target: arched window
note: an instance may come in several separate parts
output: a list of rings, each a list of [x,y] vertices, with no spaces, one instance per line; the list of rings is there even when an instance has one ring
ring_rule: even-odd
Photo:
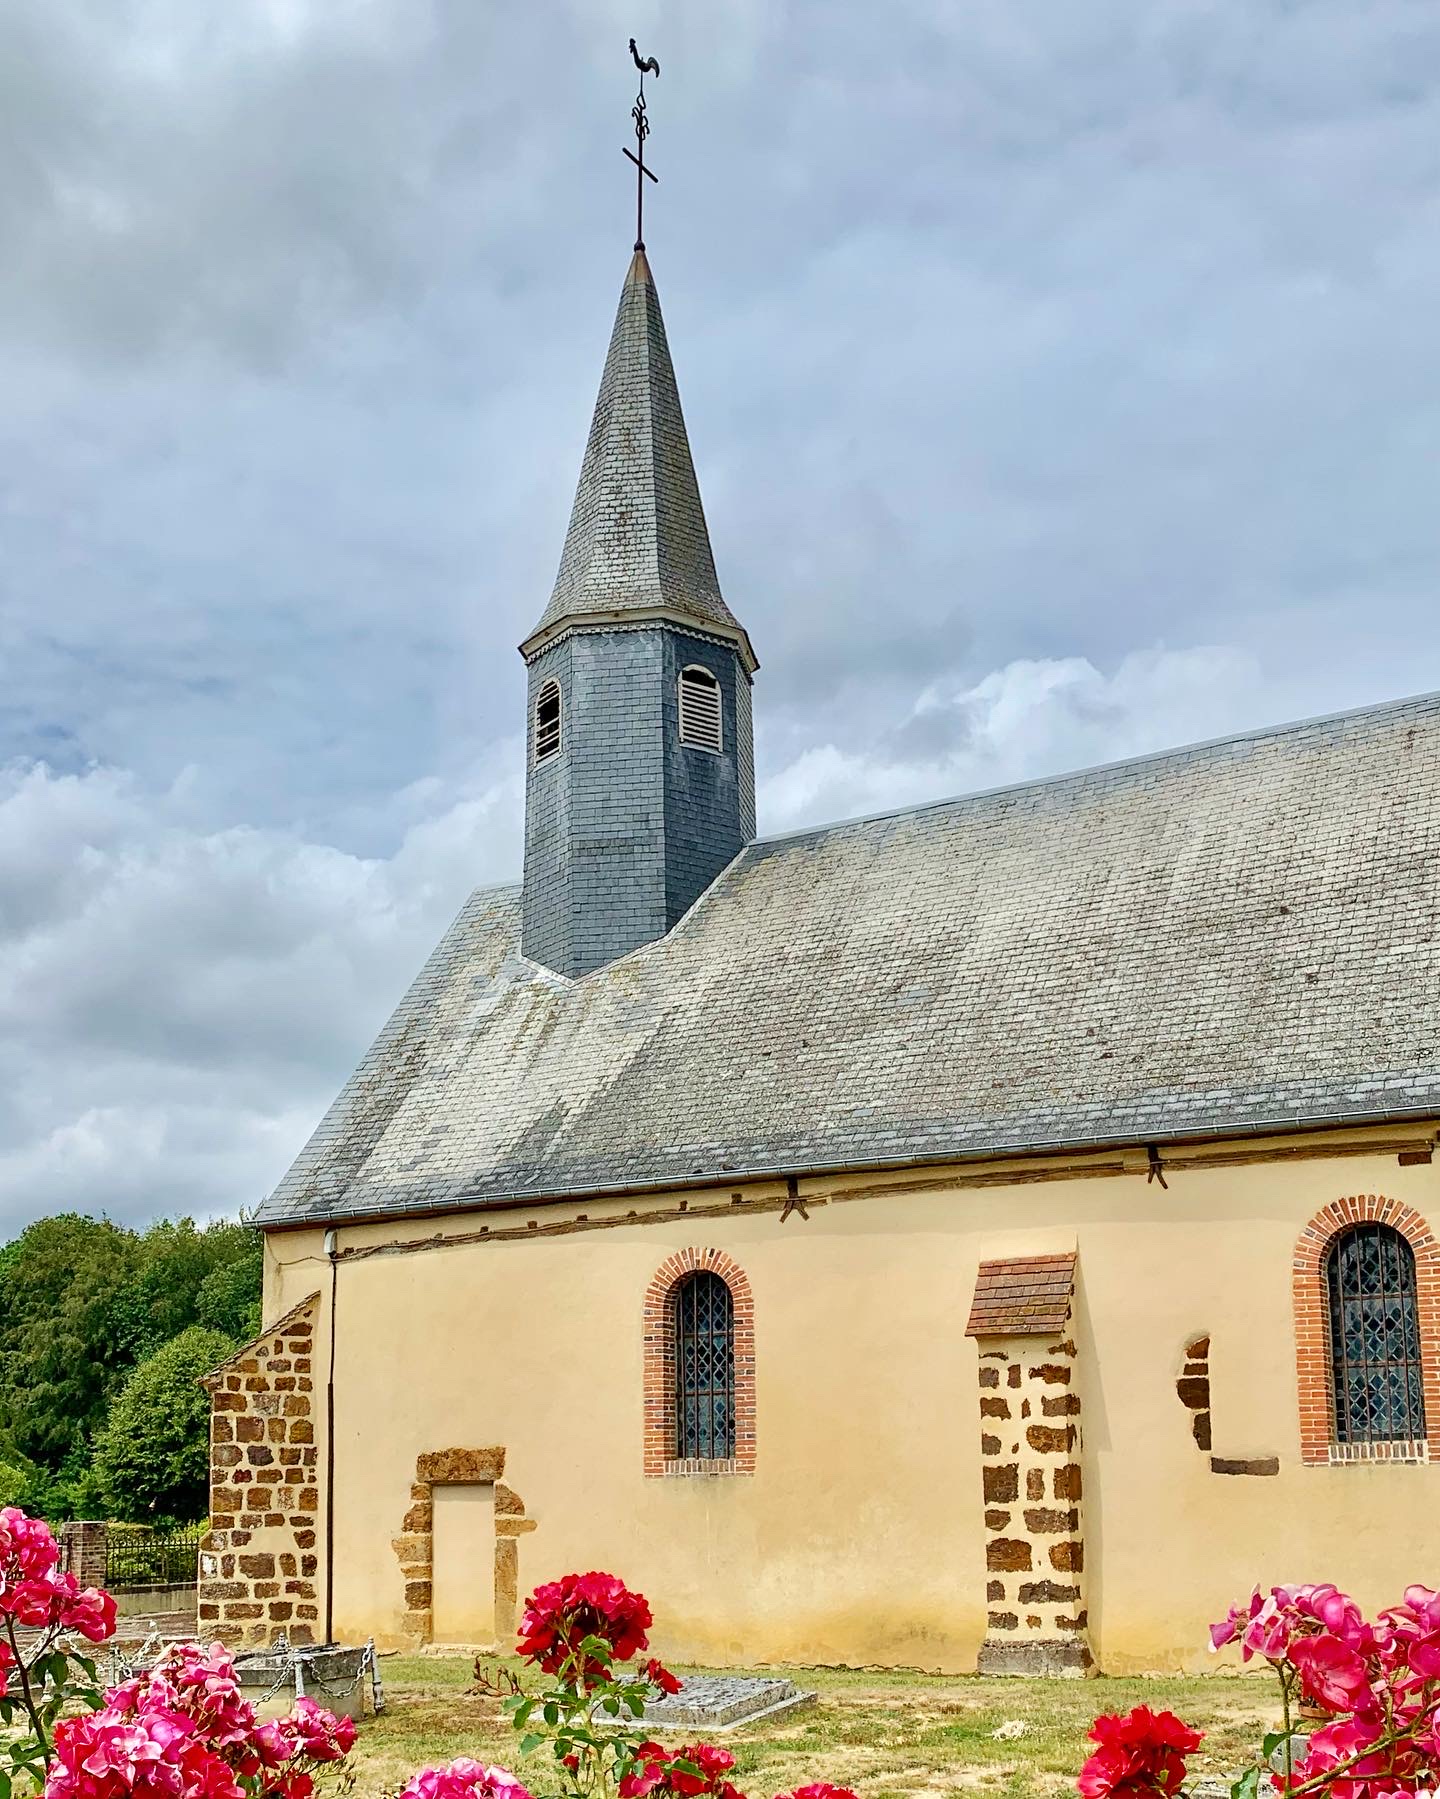
[[[675,1458],[682,1460],[730,1461],[735,1455],[735,1339],[733,1295],[727,1283],[716,1273],[702,1270],[689,1274],[676,1285],[672,1294],[675,1385]]]
[[[541,686],[536,697],[534,716],[534,759],[537,764],[557,754],[561,746],[561,694],[558,682],[548,679]]]
[[[1426,1435],[1415,1255],[1400,1232],[1380,1222],[1364,1222],[1343,1230],[1330,1242],[1326,1260],[1335,1438],[1338,1444],[1397,1441],[1420,1442]]]
[[[679,722],[681,743],[718,754],[723,749],[722,699],[719,681],[710,670],[697,664],[682,669],[679,678]]]

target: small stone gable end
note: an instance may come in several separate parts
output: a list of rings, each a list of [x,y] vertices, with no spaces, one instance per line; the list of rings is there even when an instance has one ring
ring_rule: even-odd
[[[319,1504],[318,1458],[314,1431],[312,1347],[320,1293],[311,1294],[201,1380],[212,1399],[210,1529],[201,1546],[198,1609],[200,1634],[236,1645],[268,1644],[282,1629],[293,1643],[315,1642],[319,1628],[317,1535]]]

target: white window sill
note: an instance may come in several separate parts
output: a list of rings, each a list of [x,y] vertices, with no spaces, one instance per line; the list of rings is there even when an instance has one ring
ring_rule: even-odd
[[[1429,1449],[1427,1440],[1403,1441],[1397,1440],[1330,1445],[1328,1458],[1330,1465],[1341,1465],[1349,1463],[1423,1463],[1429,1461]]]

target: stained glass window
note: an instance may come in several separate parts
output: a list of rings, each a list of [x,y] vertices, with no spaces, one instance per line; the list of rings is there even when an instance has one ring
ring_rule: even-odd
[[[1383,1224],[1365,1223],[1347,1229],[1334,1239],[1328,1251],[1327,1270],[1336,1437],[1340,1444],[1381,1441],[1420,1441],[1426,1434],[1423,1397],[1414,1254],[1400,1233]]]
[[[728,1460],[735,1456],[735,1375],[733,1298],[727,1283],[713,1272],[703,1271],[687,1275],[676,1287],[672,1296],[676,1381],[676,1456],[682,1459]]]

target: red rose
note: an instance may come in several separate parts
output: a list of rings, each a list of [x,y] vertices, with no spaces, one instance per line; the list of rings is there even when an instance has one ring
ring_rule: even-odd
[[[1141,1705],[1125,1715],[1108,1715],[1096,1718],[1089,1735],[1099,1746],[1083,1766],[1076,1784],[1084,1799],[1101,1799],[1115,1792],[1160,1794],[1169,1799],[1180,1790],[1186,1771],[1183,1757],[1198,1748],[1203,1737],[1170,1712],[1154,1712]]]
[[[645,1799],[648,1794],[664,1799],[745,1799],[734,1786],[722,1777],[735,1767],[735,1756],[712,1745],[700,1744],[688,1746],[671,1753],[656,1743],[648,1742],[638,1746],[636,1768],[620,1783],[620,1799]]]
[[[598,1572],[570,1574],[538,1588],[527,1602],[517,1645],[518,1653],[552,1676],[563,1671],[588,1689],[607,1677],[608,1667],[592,1654],[580,1657],[580,1646],[588,1636],[603,1639],[609,1646],[612,1661],[626,1661],[647,1647],[652,1615],[643,1596],[632,1592],[615,1576]]]

